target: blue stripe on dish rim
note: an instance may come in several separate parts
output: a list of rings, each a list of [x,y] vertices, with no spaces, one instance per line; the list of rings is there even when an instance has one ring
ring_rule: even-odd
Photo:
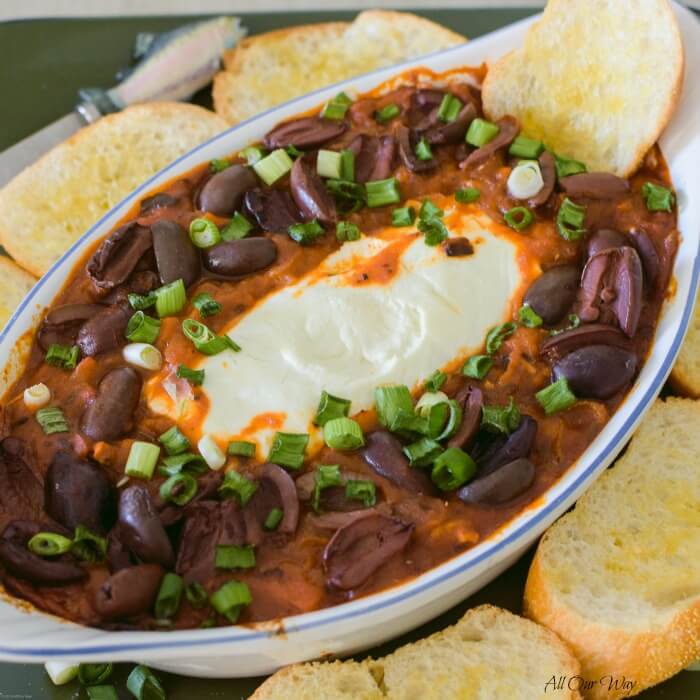
[[[398,604],[469,570],[508,546],[514,544],[533,527],[547,517],[572,495],[610,455],[633,426],[638,417],[638,412],[632,412],[598,456],[564,491],[514,531],[464,564],[435,578],[416,585],[388,599],[353,610],[345,610],[342,604],[324,611],[327,615],[324,619],[298,623],[287,629],[288,635],[363,615]],[[196,639],[105,645],[93,645],[68,648],[41,648],[25,649],[0,646],[0,653],[10,656],[46,658],[58,656],[85,656],[102,654],[208,646],[223,644],[245,643],[274,636],[276,632],[268,630],[252,631],[247,628],[238,628],[234,634],[213,635],[213,630],[202,630],[202,639]],[[106,214],[72,245],[39,281],[15,311],[0,337],[1,344],[21,313],[31,302],[48,277],[110,217],[115,210],[129,203],[133,203],[140,194],[148,190],[154,181],[209,144],[278,109],[274,107],[213,137],[177,159],[150,178]],[[689,294],[680,323],[669,352],[647,391],[639,401],[639,405],[646,405],[660,392],[679,350],[693,310],[700,273],[700,252],[693,261]],[[404,66],[413,65],[439,55],[445,55],[464,47],[460,45],[393,67],[397,71]],[[324,87],[285,103],[289,106],[328,89]],[[503,29],[512,29],[521,24],[529,23],[533,18],[529,17]],[[335,84],[339,87],[355,82],[357,77]],[[380,73],[388,69],[384,68],[367,73],[365,77]]]

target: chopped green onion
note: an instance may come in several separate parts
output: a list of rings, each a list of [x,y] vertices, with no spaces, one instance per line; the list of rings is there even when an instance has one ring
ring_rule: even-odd
[[[78,525],[75,529],[71,547],[71,552],[80,560],[92,563],[103,561],[107,555],[108,545],[107,539],[96,534],[83,525]]]
[[[45,669],[51,680],[54,685],[63,685],[68,683],[77,677],[79,666],[80,665],[71,663],[55,661],[49,661],[44,664]]]
[[[521,421],[521,415],[511,395],[507,406],[483,406],[482,411],[482,415],[481,426],[488,431],[493,432],[499,432],[507,435],[517,429]]]
[[[122,355],[125,361],[134,366],[151,371],[156,371],[161,369],[163,362],[162,354],[155,346],[145,343],[130,343],[122,348]]]
[[[228,443],[227,451],[228,455],[245,457],[249,458],[254,456],[256,451],[256,444],[248,441],[232,441]]]
[[[274,437],[268,456],[268,461],[274,464],[291,469],[298,469],[302,466],[304,459],[304,453],[309,440],[308,434],[295,434],[291,433],[277,432]]]
[[[325,423],[323,428],[325,444],[333,449],[344,451],[348,451],[358,449],[364,445],[364,438],[362,430],[360,426],[356,421],[346,417],[342,417],[329,420]]]
[[[404,447],[403,451],[412,467],[423,467],[433,463],[438,456],[443,453],[443,447],[436,440],[424,437]]]
[[[221,569],[245,569],[255,567],[256,563],[255,551],[254,546],[217,545],[216,549],[215,564],[216,568]]]
[[[134,293],[128,293],[128,300],[131,307],[135,310],[144,310],[153,306],[156,302],[156,294],[152,291],[145,295],[141,295]]]
[[[508,151],[508,154],[514,157],[529,159],[536,159],[540,156],[544,149],[544,146],[542,142],[522,135],[518,135],[511,144]]]
[[[267,530],[275,530],[279,525],[284,515],[282,510],[278,508],[272,508],[269,512],[264,522],[264,528]]]
[[[343,149],[341,152],[340,180],[351,181],[355,181],[355,155],[350,149]]]
[[[208,595],[203,585],[197,582],[193,582],[185,587],[185,595],[188,601],[193,608],[198,609],[204,607],[208,602]]]
[[[576,397],[571,390],[566,379],[562,378],[536,393],[535,397],[542,407],[547,416],[566,409],[576,403]]]
[[[493,359],[488,355],[476,355],[467,359],[462,369],[462,374],[469,377],[480,380],[483,380],[493,366]]]
[[[186,379],[192,386],[199,386],[203,383],[205,375],[205,370],[194,370],[181,364],[177,367],[176,376],[179,378]]]
[[[218,354],[223,351],[230,350],[237,353],[241,349],[228,335],[220,336],[215,335],[207,326],[193,319],[185,319],[182,323],[183,334],[192,342],[197,350],[202,353],[210,356]]]
[[[411,226],[414,222],[416,217],[416,213],[414,208],[410,206],[407,207],[392,209],[392,221],[391,219],[392,226],[401,227]]]
[[[72,543],[70,539],[57,533],[47,532],[39,532],[30,539],[27,544],[28,549],[33,553],[43,557],[53,557],[70,551]]]
[[[346,399],[340,398],[332,395],[323,390],[314,420],[314,424],[318,426],[323,427],[325,423],[332,419],[349,416],[351,401]]]
[[[227,498],[236,497],[242,507],[247,503],[257,490],[257,484],[234,470],[225,473],[224,480],[218,490],[222,497]]]
[[[429,144],[423,136],[418,142],[415,147],[415,154],[418,159],[422,161],[428,161],[433,158],[433,154]]]
[[[97,664],[79,663],[78,678],[79,682],[85,686],[102,685],[112,676],[113,670],[113,663],[95,663]]]
[[[451,414],[451,407],[449,401],[444,401],[434,404],[423,410],[428,424],[426,433],[428,438],[436,438],[440,436],[446,428],[446,424]]]
[[[489,355],[492,355],[500,349],[504,341],[513,334],[517,327],[516,323],[508,322],[496,326],[487,333],[486,342],[486,350]]]
[[[408,439],[416,439],[416,435],[425,435],[428,431],[428,421],[425,417],[415,414],[413,411],[409,412],[403,410],[399,410],[394,419],[389,429],[393,432],[397,433]]]
[[[476,474],[477,466],[473,459],[465,452],[459,448],[452,447],[445,450],[435,461],[431,474],[431,479],[441,491],[451,491],[457,489],[472,478]]]
[[[299,223],[288,226],[288,234],[293,240],[302,245],[307,245],[313,243],[316,239],[325,234],[325,230],[317,220],[313,219],[312,221],[305,223]]]
[[[390,121],[396,117],[401,113],[400,107],[396,104],[392,103],[376,111],[374,116],[377,122],[384,124]]]
[[[435,370],[425,382],[424,386],[426,391],[431,392],[435,392],[439,391],[444,384],[447,379],[447,374],[439,370]]]
[[[239,212],[235,212],[230,220],[221,230],[221,240],[226,241],[239,240],[245,238],[253,228],[253,224],[242,214]]]
[[[162,461],[163,463],[159,468],[159,473],[165,476],[171,476],[179,473],[185,470],[190,473],[197,475],[201,475],[207,473],[208,467],[203,457],[199,455],[188,452],[180,454],[164,457]]]
[[[198,450],[201,455],[204,459],[211,470],[219,470],[226,464],[226,456],[212,436],[208,434],[204,434],[199,440],[197,444]]]
[[[348,95],[343,92],[341,92],[329,101],[326,104],[322,110],[320,115],[322,118],[339,121],[344,119],[346,113],[349,107],[352,103],[352,99]]]
[[[158,440],[163,446],[166,452],[169,456],[178,455],[183,453],[190,449],[191,446],[189,441],[185,435],[181,432],[177,426],[173,426],[169,429],[160,435]]]
[[[266,151],[262,148],[258,146],[249,146],[241,151],[239,154],[242,157],[246,159],[247,165],[253,165],[263,158],[266,154]]]
[[[534,215],[526,206],[518,206],[510,209],[504,215],[504,220],[509,227],[517,231],[521,231],[528,227],[534,220]]]
[[[367,182],[365,186],[367,197],[367,203],[368,207],[373,208],[380,207],[400,202],[401,197],[397,178],[391,178]]]
[[[440,218],[435,217],[427,219],[420,218],[418,224],[418,230],[424,234],[425,245],[434,246],[438,245],[449,237],[449,232]]]
[[[675,201],[675,194],[669,189],[651,182],[646,182],[643,186],[641,192],[648,210],[652,212],[664,211],[668,212],[672,212]]]
[[[223,308],[221,304],[212,298],[214,297],[207,293],[200,293],[195,296],[192,303],[203,318],[218,314]]]
[[[586,166],[581,162],[554,154],[555,160],[555,166],[558,179],[572,175],[586,172]]]
[[[350,213],[358,210],[363,207],[367,199],[365,188],[361,184],[346,180],[326,180],[326,188],[331,192],[341,213]]]
[[[586,210],[584,206],[577,205],[568,198],[565,198],[561,204],[557,213],[556,220],[557,229],[561,237],[569,241],[575,241],[580,239],[585,233],[584,225]]]
[[[221,233],[216,223],[208,219],[202,218],[196,218],[191,221],[189,228],[190,239],[195,246],[199,248],[208,248],[213,246],[221,241]]]
[[[354,241],[361,239],[361,233],[359,227],[353,223],[345,221],[341,221],[336,224],[336,237],[339,242]]]
[[[455,193],[455,197],[456,201],[466,204],[475,202],[475,201],[479,200],[481,194],[480,190],[474,187],[459,188]]]
[[[408,387],[404,385],[394,385],[392,386],[384,386],[376,388],[374,394],[377,417],[380,423],[391,430],[398,414],[402,411],[406,414],[411,415],[414,411],[412,398]]]
[[[196,479],[190,474],[186,472],[181,472],[171,476],[160,485],[159,494],[162,501],[174,503],[179,506],[184,506],[195,496],[198,490],[198,485]]]
[[[127,679],[126,685],[131,694],[138,700],[166,700],[166,694],[160,682],[150,669],[142,665],[138,665],[132,671]]]
[[[209,165],[210,169],[213,173],[217,173],[222,171],[228,168],[231,164],[229,160],[225,159],[212,159]]]
[[[446,404],[449,400],[448,396],[438,389],[435,391],[425,391],[417,402],[415,409],[418,414],[422,416],[427,417],[434,406],[442,404]]]
[[[347,499],[360,501],[367,508],[374,506],[376,503],[376,486],[372,481],[366,480],[348,480],[345,489],[345,495]]]
[[[132,443],[125,468],[125,475],[148,480],[152,477],[156,465],[160,454],[160,448],[156,445],[146,442],[136,441]]]
[[[180,605],[182,596],[184,589],[184,582],[181,576],[173,573],[166,573],[162,579],[160,587],[155,603],[154,610],[156,619],[172,619],[176,615]]]
[[[296,159],[304,155],[303,151],[297,148],[293,144],[289,144],[284,150],[290,158]]]
[[[449,438],[457,431],[462,420],[463,412],[461,407],[456,400],[450,398],[448,405],[450,412],[447,424],[441,433],[435,438],[439,441]]]
[[[312,506],[318,513],[320,506],[320,501],[321,491],[326,488],[343,485],[343,481],[339,465],[320,465],[316,471],[314,477],[314,489],[312,497]]]
[[[438,119],[446,123],[454,122],[462,108],[463,104],[460,100],[450,93],[446,93],[443,98],[439,107],[437,115]]]
[[[187,300],[185,287],[182,279],[178,279],[155,290],[156,298],[156,303],[155,307],[159,318],[162,318],[175,315],[183,309]]]
[[[494,139],[500,130],[497,125],[480,118],[475,118],[471,123],[465,137],[466,142],[478,148],[484,146]]]
[[[335,151],[320,149],[317,156],[317,171],[318,175],[325,178],[342,179],[341,154]]]
[[[119,700],[119,698],[115,688],[113,685],[97,685],[87,687],[86,689],[88,700]]]
[[[45,406],[51,401],[51,393],[48,387],[42,383],[37,383],[25,389],[22,395],[25,406],[31,410],[34,410]]]
[[[268,186],[273,184],[289,172],[293,166],[293,162],[290,157],[284,149],[276,149],[268,155],[257,161],[252,166],[256,173]]]
[[[220,614],[227,618],[234,625],[237,621],[242,607],[252,602],[252,597],[248,586],[244,583],[236,581],[229,581],[209,597],[213,608]]]
[[[146,315],[140,310],[134,313],[129,320],[126,328],[125,335],[127,339],[133,342],[142,342],[153,345],[158,337],[161,324],[160,320]]]
[[[66,346],[59,344],[51,344],[45,356],[45,362],[50,365],[72,370],[76,367],[79,357],[80,351],[78,345],[70,346]]]
[[[69,432],[69,428],[62,410],[58,407],[47,407],[36,410],[35,418],[46,435],[52,435],[50,434]]]
[[[521,325],[530,328],[534,328],[542,326],[543,320],[532,308],[529,304],[524,304],[519,310],[518,318]]]
[[[419,218],[423,220],[429,220],[435,218],[442,218],[445,212],[437,206],[429,199],[425,199],[422,203],[419,212]]]

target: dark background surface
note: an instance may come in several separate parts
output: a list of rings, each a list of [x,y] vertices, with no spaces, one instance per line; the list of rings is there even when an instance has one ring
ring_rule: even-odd
[[[91,86],[111,87],[117,70],[129,65],[134,36],[141,31],[166,31],[194,18],[170,17],[166,18],[71,19],[18,21],[0,24],[0,44],[3,56],[0,66],[1,124],[0,151],[70,111],[74,107],[78,88]],[[530,552],[494,582],[452,610],[406,636],[370,651],[376,657],[390,652],[397,646],[430,634],[456,621],[469,607],[488,602],[520,613],[522,592],[531,556]],[[60,687],[53,686],[41,665],[0,664],[0,699],[35,699],[64,700],[87,697],[76,682]],[[191,679],[158,672],[170,700],[246,699],[263,679],[213,680]],[[475,37],[532,14],[534,10],[522,9],[434,10],[419,13],[471,38]],[[252,34],[297,24],[352,19],[356,12],[241,14],[244,24]],[[637,696],[644,700],[700,700],[700,673],[684,672],[662,685]],[[125,689],[125,680],[132,666],[123,664],[118,666],[113,680],[122,699],[132,697]],[[203,91],[195,100],[204,105],[209,104],[208,91]]]

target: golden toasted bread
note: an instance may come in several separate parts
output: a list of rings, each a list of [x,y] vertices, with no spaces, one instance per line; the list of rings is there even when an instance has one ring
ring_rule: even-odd
[[[672,115],[680,95],[684,61],[680,33],[670,3],[664,0],[550,0],[541,19],[530,28],[523,47],[507,55],[490,67],[482,89],[484,111],[493,120],[510,113],[520,119],[524,134],[541,140],[558,153],[584,162],[590,171],[609,171],[624,177],[635,171],[647,151],[656,141]]]
[[[227,124],[214,113],[197,106],[179,103],[152,102],[130,107],[122,112],[104,117],[94,124],[81,130],[65,142],[55,147],[37,162],[18,175],[0,191],[0,241],[16,261],[38,277],[81,235],[105,213],[145,180],[176,158],[225,129]]]
[[[568,643],[581,662],[583,677],[595,684],[583,694],[588,698],[611,700],[631,696],[674,675],[700,656],[700,470],[697,463],[700,452],[700,403],[686,399],[673,398],[656,402],[642,423],[624,456],[595,482],[572,510],[551,527],[539,544],[525,588],[525,611],[532,619],[550,628]]]
[[[458,623],[416,643],[403,646],[385,658],[376,660],[325,663],[321,662],[291,666],[276,673],[255,692],[250,700],[444,700],[453,698],[461,700],[493,700],[497,698],[512,700],[536,700],[551,697],[547,692],[553,677],[576,676],[580,670],[579,664],[565,645],[550,631],[504,610],[490,606],[480,606],[467,612]],[[581,697],[576,690],[565,689],[555,695],[564,700],[574,700]]]
[[[341,80],[464,42],[465,38],[435,23],[413,14],[388,11],[371,10],[360,13],[352,23],[336,23],[316,24],[289,28],[247,38],[224,56],[225,70],[215,76],[213,94],[215,110],[230,123],[236,123],[290,99]]]
[[[18,266],[8,257],[0,254],[0,330],[4,326],[21,301],[35,284],[36,278]]]
[[[700,301],[696,301],[695,309],[689,325],[688,331],[680,350],[669,379],[671,384],[676,391],[682,395],[694,398],[700,398]]]

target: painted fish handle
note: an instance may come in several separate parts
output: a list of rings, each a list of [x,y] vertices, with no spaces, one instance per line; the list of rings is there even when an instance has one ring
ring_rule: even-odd
[[[220,67],[224,52],[236,45],[247,33],[237,17],[219,17],[214,19],[185,25],[169,32],[151,38],[145,51],[140,51],[141,60],[122,82],[110,89],[84,88],[79,91],[80,102],[76,109],[87,123],[92,123],[104,115],[121,110],[132,104],[150,101],[186,101],[199,90],[209,84]]]

